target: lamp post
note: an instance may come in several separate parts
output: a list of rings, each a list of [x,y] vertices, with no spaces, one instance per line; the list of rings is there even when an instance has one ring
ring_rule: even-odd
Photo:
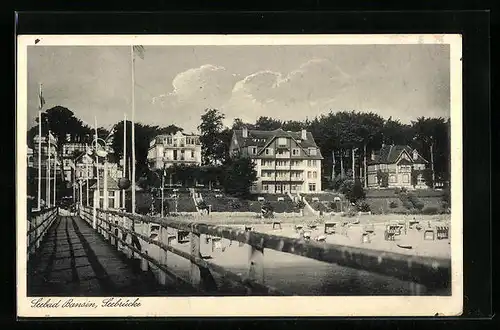
[[[100,203],[99,173],[99,157],[104,158],[104,174],[103,172],[104,180],[104,198],[103,209],[106,210],[107,208],[107,162],[106,158],[108,153],[105,148],[106,142],[102,139],[96,137],[92,142],[92,146],[87,150],[87,154],[91,155],[94,154],[96,159],[97,181],[96,189],[96,193],[97,197],[94,198],[93,209],[93,228],[97,230],[97,204]],[[102,146],[100,143],[102,140]]]
[[[165,170],[163,170],[161,178],[161,185],[160,189],[161,193],[161,209],[160,213],[162,218],[164,217],[164,186]],[[157,172],[151,172],[153,173],[159,178],[160,178]]]

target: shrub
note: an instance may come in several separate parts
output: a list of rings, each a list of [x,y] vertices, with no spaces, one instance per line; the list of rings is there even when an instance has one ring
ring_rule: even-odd
[[[389,207],[393,209],[398,207],[398,205],[396,201],[392,201],[389,203]]]
[[[208,205],[203,201],[200,201],[197,206],[200,209],[205,210],[203,209],[208,209]]]
[[[330,202],[329,204],[329,208],[333,211],[337,211],[337,203],[335,202]]]
[[[403,204],[403,206],[407,209],[413,209],[413,203],[412,203],[408,200],[404,200],[402,204]]]
[[[365,198],[366,194],[364,190],[360,180],[356,179],[355,181],[351,180],[346,181],[342,187],[341,188],[342,194],[343,192],[351,203],[354,203],[359,200]]]
[[[362,212],[370,212],[371,210],[370,206],[367,202],[363,201],[364,202],[360,202],[357,207],[358,207],[358,210]]]
[[[231,208],[234,209],[239,209],[241,207],[241,203],[239,201],[235,200],[231,200],[230,203],[229,202]]]
[[[332,188],[337,191],[339,191],[340,190],[343,183],[347,180],[346,178],[341,176],[342,175],[337,175],[332,182]]]
[[[417,209],[418,210],[422,210],[424,207],[425,206],[423,202],[414,195],[413,194],[409,194],[408,196],[408,200],[412,203],[413,207]]]
[[[306,205],[304,201],[300,200],[296,203],[296,208],[300,210],[301,209],[305,208]]]
[[[431,215],[440,213],[437,207],[433,206],[430,206],[426,207],[421,210],[422,214]]]

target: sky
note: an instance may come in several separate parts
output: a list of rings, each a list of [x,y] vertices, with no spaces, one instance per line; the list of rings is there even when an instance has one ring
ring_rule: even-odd
[[[449,45],[437,44],[416,45],[379,45],[213,46],[145,46],[144,59],[136,58],[135,69],[135,120],[145,124],[164,126],[174,124],[181,127],[187,132],[196,132],[205,108],[218,108],[225,116],[224,124],[230,126],[236,117],[251,123],[262,115],[283,120],[302,120],[342,110],[369,111],[407,123],[421,116],[450,118],[450,60]],[[68,108],[87,124],[93,125],[96,117],[98,126],[109,127],[123,119],[125,114],[130,119],[132,111],[132,70],[130,48],[126,46],[28,46],[28,127],[34,126],[38,108],[39,83],[43,84],[45,110],[58,105]]]

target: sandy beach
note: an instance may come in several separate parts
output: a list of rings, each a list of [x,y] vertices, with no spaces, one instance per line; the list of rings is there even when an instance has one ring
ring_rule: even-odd
[[[265,284],[281,289],[286,289],[300,295],[354,295],[387,294],[396,295],[409,294],[409,283],[392,278],[310,259],[265,248],[264,252]],[[385,220],[394,221],[396,217],[367,216],[359,216],[359,223],[350,225],[346,235],[338,233],[325,236],[328,243],[386,251],[409,255],[445,258],[449,258],[451,254],[449,239],[439,240],[424,240],[424,229],[429,226],[444,225],[450,220],[443,216],[415,216],[415,220],[419,220],[423,229],[419,230],[414,228],[396,237],[394,241],[388,241],[384,240]],[[220,247],[212,251],[212,244],[206,242],[205,235],[201,235],[201,253],[203,257],[216,264],[224,267],[236,273],[245,274],[248,270],[248,259],[249,247],[238,242],[222,239]],[[272,229],[272,225],[267,223],[262,224],[258,223],[252,225],[252,230],[287,237],[300,238],[295,229],[295,223],[301,223],[305,224],[315,219],[305,217],[293,219],[287,223],[283,222],[281,229]],[[186,260],[168,252],[168,265],[177,273],[188,279],[190,263]],[[363,228],[368,223],[373,223],[375,232],[371,236],[371,242],[363,243],[361,239]],[[324,225],[318,225],[317,229],[311,230],[311,240],[323,234]],[[189,243],[179,243],[174,241],[173,246],[187,252],[191,251]],[[150,255],[157,256],[158,250],[157,246],[151,246]],[[402,248],[397,245],[411,245],[411,249]],[[340,216],[326,221],[335,221],[340,220]],[[238,227],[238,224],[231,224],[232,227]],[[403,220],[399,215],[398,220]]]

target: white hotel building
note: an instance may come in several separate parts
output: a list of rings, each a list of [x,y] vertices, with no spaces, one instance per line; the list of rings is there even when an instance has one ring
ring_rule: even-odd
[[[256,169],[258,178],[252,188],[253,193],[309,193],[321,191],[321,163],[323,158],[317,146],[311,133],[304,130],[297,132],[285,131],[281,129],[270,131],[249,130],[245,128],[241,130],[234,130],[230,146],[230,154],[235,155],[239,154],[250,157],[256,165]]]
[[[188,134],[177,132],[176,134],[168,135],[157,135],[150,143],[147,158],[150,168],[154,170],[162,169],[164,165],[167,167],[173,166],[174,164],[181,165],[201,165],[201,144],[198,135]]]

